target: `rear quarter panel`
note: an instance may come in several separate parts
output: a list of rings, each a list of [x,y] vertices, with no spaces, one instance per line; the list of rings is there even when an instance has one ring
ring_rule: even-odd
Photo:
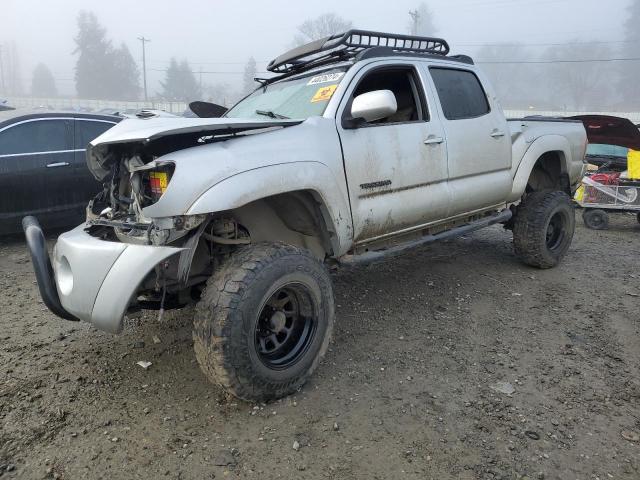
[[[517,201],[524,193],[529,176],[538,159],[547,152],[559,152],[561,157],[561,171],[569,176],[570,184],[574,187],[582,177],[585,165],[583,161],[587,144],[586,132],[581,122],[570,121],[538,120],[522,119],[524,120],[508,120],[513,146],[513,163],[511,172],[513,179],[513,188],[508,200],[510,202]]]

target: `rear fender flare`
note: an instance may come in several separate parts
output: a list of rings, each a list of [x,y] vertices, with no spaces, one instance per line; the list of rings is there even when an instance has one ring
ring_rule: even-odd
[[[561,153],[560,158],[561,163],[560,168],[562,173],[566,174],[568,163],[571,158],[571,148],[569,142],[565,137],[558,135],[546,135],[535,140],[527,150],[514,175],[512,190],[507,202],[514,202],[520,199],[525,192],[527,183],[534,168],[539,159],[545,154],[551,152],[557,152]]]

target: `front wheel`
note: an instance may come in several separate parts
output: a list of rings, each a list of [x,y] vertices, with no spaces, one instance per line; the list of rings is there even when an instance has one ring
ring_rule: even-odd
[[[312,374],[328,347],[334,320],[334,301],[330,278],[324,266],[305,250],[280,243],[264,243],[241,248],[226,261],[209,280],[195,313],[193,337],[196,356],[203,371],[208,378],[241,399],[252,401],[265,401],[291,394],[303,385]]]
[[[571,244],[575,228],[575,214],[569,196],[563,192],[556,191],[554,192],[535,192],[528,195],[519,206],[515,215],[513,232],[515,252],[523,262],[529,265],[544,269],[556,266],[566,254]]]

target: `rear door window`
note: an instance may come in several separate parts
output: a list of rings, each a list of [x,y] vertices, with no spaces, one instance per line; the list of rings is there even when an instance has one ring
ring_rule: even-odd
[[[444,115],[449,120],[459,120],[479,117],[490,113],[490,108],[486,94],[478,78],[473,72],[465,70],[445,68],[430,68],[431,75],[433,79],[441,104]]]
[[[52,152],[72,149],[71,136],[71,120],[62,119],[40,120],[30,121],[11,126],[0,132],[0,155],[21,154]]]
[[[102,121],[90,120],[75,120],[75,149],[86,149],[89,143],[96,138],[109,129],[114,126],[114,123]]]

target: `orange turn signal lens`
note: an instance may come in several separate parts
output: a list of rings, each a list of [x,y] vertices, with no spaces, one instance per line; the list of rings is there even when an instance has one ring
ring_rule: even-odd
[[[165,193],[168,183],[168,177],[167,172],[153,171],[149,173],[149,178],[150,188],[152,195],[158,197]]]

